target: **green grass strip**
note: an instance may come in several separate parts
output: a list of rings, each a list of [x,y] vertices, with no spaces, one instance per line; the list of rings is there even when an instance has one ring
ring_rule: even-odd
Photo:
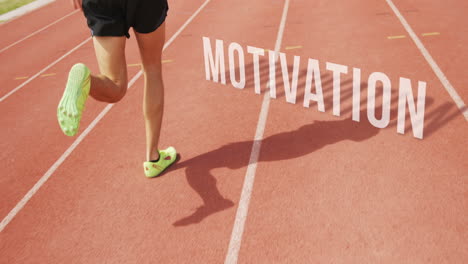
[[[32,2],[36,0],[0,0],[0,15],[1,15],[8,12],[18,8],[22,6]]]

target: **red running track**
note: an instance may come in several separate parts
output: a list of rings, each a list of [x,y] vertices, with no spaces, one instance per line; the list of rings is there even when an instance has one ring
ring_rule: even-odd
[[[164,78],[166,89],[166,106],[161,139],[161,146],[174,145],[182,155],[181,161],[161,177],[149,180],[144,177],[141,165],[144,157],[144,126],[141,109],[143,79],[138,78],[122,101],[114,106],[55,170],[50,177],[0,233],[0,263],[223,263],[236,263],[229,253],[237,210],[245,205],[240,199],[245,179],[252,167],[249,162],[265,96],[254,94],[253,61],[246,55],[246,88],[240,91],[232,86],[205,80],[202,36],[224,40],[226,56],[228,43],[237,42],[246,50],[247,45],[273,50],[278,42],[280,51],[286,53],[291,72],[294,54],[301,57],[297,103],[292,105],[285,100],[281,72],[277,71],[278,98],[270,99],[247,216],[237,259],[237,263],[465,263],[468,258],[467,242],[467,122],[386,1],[290,1],[283,21],[285,1],[227,1],[211,0],[164,51]],[[70,66],[79,61],[97,70],[92,43],[88,41],[35,78],[0,103],[1,142],[0,217],[5,218],[77,139],[63,136],[55,119],[55,112]],[[464,101],[468,101],[465,69],[468,39],[457,27],[467,24],[467,4],[452,0],[443,2],[395,0],[395,4]],[[17,77],[31,77],[90,37],[81,13],[75,13],[41,32],[0,53],[1,97],[28,80]],[[389,127],[382,129],[373,127],[362,114],[360,123],[352,121],[352,66],[362,70],[361,109],[366,111],[367,77],[377,71],[385,73],[392,82],[391,121]],[[411,79],[414,93],[417,80],[427,82],[424,136],[422,140],[413,137],[408,119],[405,135],[398,134],[396,128],[398,85],[399,76]],[[73,12],[69,1],[58,1],[2,25],[1,49]],[[316,103],[305,109],[302,105],[308,58],[319,59],[326,112],[318,112]],[[167,25],[168,41],[205,1],[171,0]],[[348,66],[349,74],[342,76],[340,117],[332,114],[332,74],[324,69],[326,61]],[[81,128],[82,133],[107,106],[89,99]],[[138,71],[139,56],[133,36],[126,46],[130,80]],[[262,93],[268,80],[268,61],[260,60]],[[285,22],[283,34],[278,34],[281,22]],[[421,36],[432,31],[439,35]]]

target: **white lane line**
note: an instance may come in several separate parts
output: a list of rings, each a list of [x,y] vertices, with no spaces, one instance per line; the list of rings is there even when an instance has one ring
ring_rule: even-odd
[[[46,71],[59,62],[66,57],[85,44],[93,38],[89,37],[71,50],[50,64],[34,75],[17,87],[2,97],[0,98],[0,102],[4,101],[7,98],[22,88],[27,84],[32,81]]]
[[[10,48],[31,37],[37,34],[54,25],[79,11],[79,9],[77,9],[59,19],[52,23],[36,31],[17,41],[7,46],[0,50],[0,54],[1,53]]]
[[[420,40],[408,23],[391,0],[386,0],[386,1],[400,21],[424,57],[451,97],[456,104],[459,109],[462,113],[468,122],[468,109],[463,101],[449,81],[439,67]]]
[[[98,115],[83,132],[49,169],[39,180],[28,192],[0,223],[0,234],[4,229],[33,196],[51,176],[82,141],[91,131],[99,122],[110,110],[113,106],[113,104],[109,104]],[[163,47],[163,51],[168,47],[185,28],[211,0],[206,0],[202,5],[181,27],[170,39]],[[128,85],[129,90],[135,82],[142,76],[143,72],[140,70],[131,80]]]
[[[265,92],[256,132],[248,166],[237,211],[232,233],[227,254],[225,261],[225,264],[237,264],[239,253],[246,220],[255,178],[256,170],[262,141],[269,109],[270,97],[268,92]],[[284,4],[283,12],[277,36],[275,47],[275,61],[277,61],[279,52],[281,45],[290,0],[286,0]],[[267,88],[270,86],[267,83]]]

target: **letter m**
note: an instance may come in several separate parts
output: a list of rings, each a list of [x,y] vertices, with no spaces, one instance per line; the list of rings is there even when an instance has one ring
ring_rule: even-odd
[[[226,84],[225,70],[224,55],[223,45],[223,41],[216,39],[216,45],[215,56],[213,59],[213,54],[209,37],[203,37],[204,55],[205,68],[206,76],[206,80],[211,80],[211,74],[213,77],[213,81],[218,83],[219,74],[221,77],[221,83]]]

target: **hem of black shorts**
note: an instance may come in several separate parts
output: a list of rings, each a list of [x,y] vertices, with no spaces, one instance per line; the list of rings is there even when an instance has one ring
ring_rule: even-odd
[[[125,37],[129,39],[130,38],[130,34],[119,35],[105,34],[91,34],[91,37]]]
[[[157,30],[165,21],[167,17],[167,8],[164,14],[164,17],[160,23],[159,23],[149,30],[142,30],[140,31],[134,28],[134,29],[137,33],[144,34],[148,34],[153,32]]]

